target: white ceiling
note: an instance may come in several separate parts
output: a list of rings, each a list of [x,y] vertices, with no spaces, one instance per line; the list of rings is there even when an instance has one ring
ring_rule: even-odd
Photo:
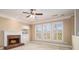
[[[55,15],[58,15],[56,16],[64,14],[64,16],[70,15],[74,14],[74,10],[72,9],[36,9],[36,12],[39,12],[44,14],[41,16],[35,16],[35,19],[38,20],[42,19],[46,20],[53,19],[51,18],[55,17]],[[33,18],[26,18],[26,14],[21,13],[24,11],[30,12],[30,9],[0,9],[0,15],[2,15],[16,19],[20,21],[28,23],[27,22],[27,20],[29,21]]]

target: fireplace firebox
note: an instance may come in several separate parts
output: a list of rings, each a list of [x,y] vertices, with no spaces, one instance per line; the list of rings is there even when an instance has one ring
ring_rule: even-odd
[[[8,41],[7,39],[8,43],[8,47],[10,45],[19,44],[20,42],[20,35],[8,35],[7,37]]]

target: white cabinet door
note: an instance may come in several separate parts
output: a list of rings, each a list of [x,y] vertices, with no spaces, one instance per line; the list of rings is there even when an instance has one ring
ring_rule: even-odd
[[[27,29],[25,30],[23,30],[22,33],[22,42],[26,44],[27,43],[29,42],[29,33]]]

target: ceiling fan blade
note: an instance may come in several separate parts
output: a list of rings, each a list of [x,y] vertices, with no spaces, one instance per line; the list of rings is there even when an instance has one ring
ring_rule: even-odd
[[[35,13],[35,15],[43,15],[43,13]]]
[[[27,17],[27,18],[31,16],[32,15],[29,15],[25,17]]]
[[[27,11],[23,11],[23,13],[27,14],[31,14],[27,12],[25,12]]]

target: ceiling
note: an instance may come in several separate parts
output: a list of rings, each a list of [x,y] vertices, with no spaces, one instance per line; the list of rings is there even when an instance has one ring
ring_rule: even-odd
[[[33,20],[33,18],[26,18],[27,14],[24,14],[22,13],[24,11],[30,12],[30,9],[0,9],[0,15],[6,16],[6,17],[9,17],[17,20],[22,22],[28,23],[30,21],[42,20],[43,19],[43,20],[49,20],[49,19],[53,19],[53,18],[61,17],[61,15],[68,16],[74,14],[74,10],[73,9],[36,9],[36,12],[40,12],[40,13],[43,13],[43,15],[42,16],[35,16],[35,19]],[[27,21],[28,21],[28,22]]]

